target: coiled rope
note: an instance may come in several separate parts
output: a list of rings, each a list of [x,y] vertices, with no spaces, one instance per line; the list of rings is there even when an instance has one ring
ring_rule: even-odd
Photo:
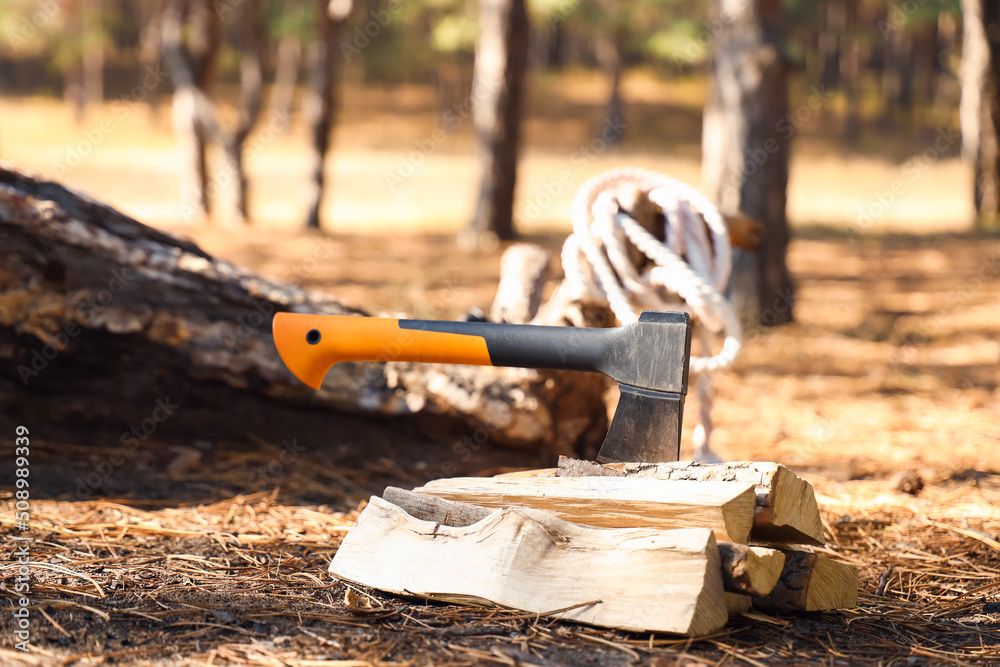
[[[697,377],[695,388],[700,401],[699,422],[695,431],[695,454],[699,460],[717,460],[707,445],[712,428],[711,411],[713,400],[710,373],[731,366],[742,346],[742,329],[732,306],[723,294],[733,265],[726,222],[712,202],[695,188],[658,172],[637,168],[617,168],[588,179],[577,192],[572,207],[573,232],[564,243],[561,255],[566,282],[575,294],[601,295],[622,325],[636,322],[641,309],[683,309],[693,316],[699,337],[701,356],[691,356],[690,372]],[[661,242],[620,207],[617,196],[623,186],[637,188],[665,214],[665,240]],[[629,256],[627,239],[653,263],[639,273]],[[723,335],[722,349],[712,355],[715,333]]]

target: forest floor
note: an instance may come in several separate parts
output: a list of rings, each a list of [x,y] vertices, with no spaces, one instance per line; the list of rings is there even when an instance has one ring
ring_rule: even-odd
[[[888,156],[837,153],[814,131],[803,139],[806,155],[793,170],[794,237],[788,259],[796,283],[795,324],[747,332],[747,345],[734,370],[716,377],[715,449],[726,458],[783,462],[815,484],[829,540],[826,553],[860,568],[858,609],[793,616],[741,615],[714,636],[692,640],[607,631],[493,609],[465,608],[371,594],[380,608],[366,611],[345,602],[346,587],[325,571],[363,499],[390,483],[412,487],[443,453],[440,444],[345,417],[336,424],[337,447],[298,450],[248,434],[244,442],[146,442],[122,469],[109,472],[99,494],[83,494],[75,487],[113,454],[118,440],[72,434],[32,443],[32,479],[42,482],[32,506],[32,654],[15,652],[12,614],[0,615],[0,663],[26,664],[461,665],[597,665],[1000,664],[1000,237],[959,233],[967,182],[952,158],[931,161],[916,176],[903,170],[934,136],[893,138]],[[488,309],[497,282],[500,247],[458,251],[452,235],[466,205],[468,160],[448,147],[397,196],[385,192],[384,177],[407,153],[364,149],[343,135],[332,235],[297,233],[283,189],[296,196],[288,139],[275,139],[267,151],[288,150],[289,162],[258,162],[260,225],[249,230],[193,225],[170,212],[176,186],[169,135],[162,127],[146,139],[150,153],[125,150],[141,133],[130,115],[106,138],[92,160],[69,172],[66,180],[153,223],[189,236],[210,252],[273,278],[300,282],[370,311],[448,318],[474,307]],[[697,182],[697,158],[680,143],[674,158],[651,157],[660,147],[614,149],[585,164],[579,179],[613,164],[648,164]],[[60,139],[18,144],[0,122],[4,155],[47,173],[69,145]],[[538,452],[488,450],[461,464],[468,474],[547,464]],[[551,146],[528,162],[521,211],[567,159]],[[557,251],[564,233],[568,191],[528,230],[530,239]],[[857,210],[905,177],[903,193],[874,225],[858,225]],[[1,595],[14,598],[11,541],[4,539]],[[894,475],[905,470],[921,477],[925,487],[916,496],[895,490]],[[58,112],[32,101],[0,101],[0,111],[33,109],[41,116]],[[6,487],[1,521],[6,537],[14,533],[12,487]],[[695,90],[673,120],[683,131],[699,96]],[[569,128],[563,147],[586,141],[587,130]],[[540,115],[529,135],[555,127]],[[397,223],[409,232],[371,233]],[[690,456],[690,419],[681,456]]]
[[[83,442],[71,436],[32,445],[32,474],[58,469],[62,482],[49,485],[33,506],[32,557],[49,565],[33,574],[32,655],[12,651],[13,617],[0,617],[4,663],[41,664],[448,665],[495,664],[519,665],[888,664],[1000,664],[1000,316],[1000,239],[957,235],[872,237],[851,242],[827,232],[799,232],[789,253],[798,291],[795,324],[749,333],[747,346],[734,371],[717,376],[716,447],[726,458],[784,462],[815,484],[826,527],[829,554],[860,568],[860,605],[856,610],[784,616],[742,615],[714,636],[693,640],[605,631],[497,610],[449,606],[371,594],[379,608],[373,612],[348,606],[345,586],[326,574],[330,560],[363,498],[390,483],[409,487],[420,482],[426,465],[412,458],[441,456],[443,447],[408,450],[409,439],[371,426],[332,422],[338,441],[349,431],[355,453],[346,456],[343,447],[312,448],[285,458],[281,444],[249,437],[246,442],[216,443],[191,463],[192,443],[150,442],[92,498],[75,497],[71,480],[84,480],[117,448],[117,440]],[[277,278],[294,272],[314,244],[326,244],[332,254],[303,281],[371,309],[446,317],[489,304],[498,272],[497,252],[455,253],[451,236],[337,237],[203,231],[193,234],[205,247]],[[536,452],[487,452],[465,463],[464,473],[491,473],[501,466],[539,465]],[[916,496],[894,490],[893,475],[912,470],[926,485]],[[534,239],[556,248],[555,236]],[[3,576],[9,596],[13,573]]]

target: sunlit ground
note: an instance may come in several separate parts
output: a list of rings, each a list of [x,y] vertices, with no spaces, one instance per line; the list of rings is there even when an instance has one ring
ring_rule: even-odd
[[[959,160],[957,127],[948,114],[918,112],[915,129],[879,125],[873,110],[862,139],[849,148],[840,141],[843,101],[832,95],[821,99],[804,85],[794,88],[791,123],[774,132],[777,139],[794,133],[788,212],[793,225],[829,225],[850,234],[895,231],[923,232],[967,229],[972,214],[969,173]],[[477,181],[468,98],[442,103],[430,87],[394,86],[347,92],[327,168],[332,186],[323,211],[330,231],[373,232],[377,231],[452,232],[470,218]],[[625,82],[626,126],[623,141],[609,146],[601,137],[616,133],[602,124],[603,81],[591,75],[534,77],[529,100],[516,209],[521,230],[566,229],[573,192],[588,177],[610,167],[633,165],[661,170],[696,185],[700,182],[699,139],[703,83],[693,78],[663,82],[639,72]],[[194,224],[179,207],[179,158],[171,132],[169,98],[164,97],[155,110],[145,103],[108,102],[77,128],[69,108],[50,98],[0,99],[0,157],[53,177],[111,203],[149,224],[171,226]],[[262,228],[294,228],[303,221],[302,187],[307,167],[305,130],[295,116],[287,133],[285,120],[266,111],[248,145],[253,221]],[[211,188],[225,196],[228,178],[217,174]]]

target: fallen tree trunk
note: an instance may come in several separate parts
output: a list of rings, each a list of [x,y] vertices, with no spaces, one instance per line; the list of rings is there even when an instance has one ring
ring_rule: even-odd
[[[568,452],[579,440],[600,441],[606,421],[604,409],[580,400],[580,383],[601,387],[601,376],[575,373],[566,383],[553,382],[551,373],[527,370],[370,363],[340,363],[329,372],[320,392],[304,386],[287,371],[275,350],[270,329],[273,312],[283,311],[341,315],[363,315],[320,293],[267,280],[209,255],[193,244],[146,226],[92,199],[0,163],[0,358],[7,362],[0,374],[0,391],[6,404],[46,421],[120,423],[123,429],[148,417],[159,401],[184,401],[185,422],[210,431],[227,418],[246,430],[269,429],[263,405],[330,409],[378,417],[399,416],[454,441],[451,462],[467,460],[487,442]]]

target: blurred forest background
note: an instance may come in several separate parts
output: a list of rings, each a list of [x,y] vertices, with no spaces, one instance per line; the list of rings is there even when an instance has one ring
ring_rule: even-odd
[[[329,230],[455,231],[472,223],[509,237],[509,220],[484,215],[477,182],[473,74],[480,22],[487,26],[482,43],[512,20],[510,39],[524,39],[526,81],[520,132],[521,166],[512,220],[519,231],[565,226],[574,187],[601,168],[628,162],[662,169],[697,186],[708,67],[717,42],[732,26],[726,2],[694,0],[502,0],[359,1],[265,0],[6,0],[0,10],[0,156],[81,188],[153,224],[178,225],[198,222],[206,210],[223,222],[249,220],[263,228],[321,224]],[[763,40],[778,47],[790,102],[771,132],[782,145],[794,142],[788,212],[793,224],[837,226],[852,234],[897,229],[932,231],[970,228],[976,205],[971,173],[958,162],[962,78],[985,80],[972,61],[984,58],[980,44],[964,39],[960,0],[791,0],[761,4]],[[989,35],[984,62],[997,50],[995,3],[965,2],[979,7],[977,34]],[[994,192],[978,197],[989,219],[1000,205]],[[198,142],[207,145],[207,165],[191,153]],[[967,137],[966,158],[974,162],[976,147]],[[966,122],[968,135],[978,114],[972,110]],[[329,190],[321,204],[316,185]]]

